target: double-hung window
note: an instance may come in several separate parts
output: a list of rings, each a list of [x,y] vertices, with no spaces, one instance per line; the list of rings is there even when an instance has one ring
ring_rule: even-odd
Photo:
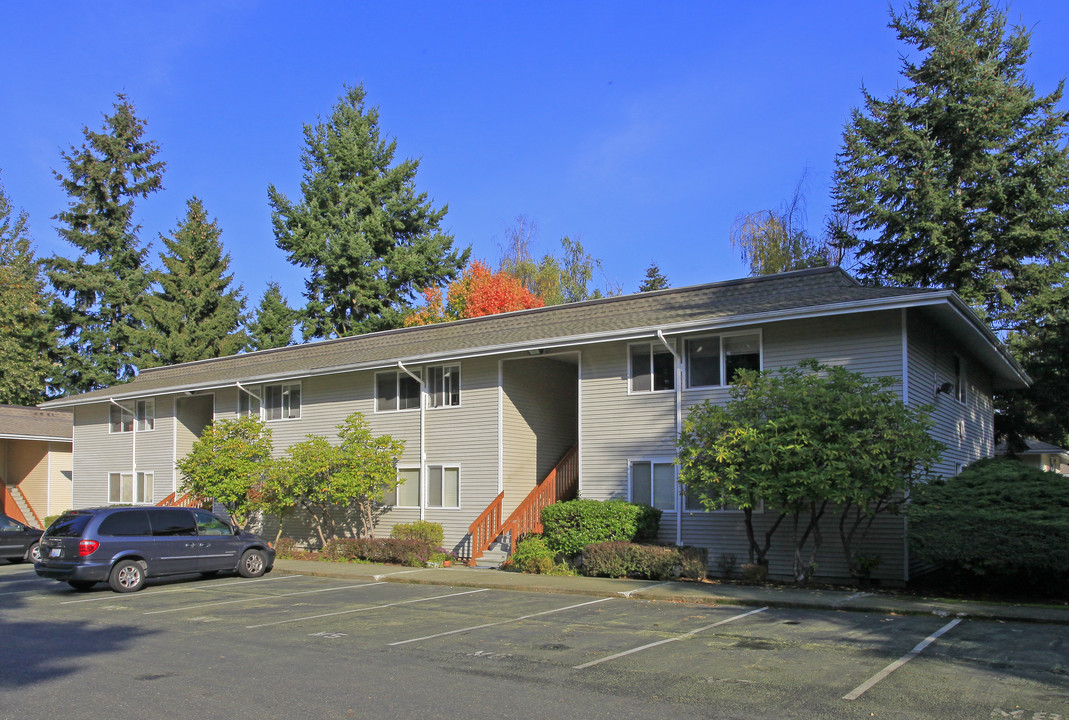
[[[431,367],[428,372],[430,407],[435,408],[460,406],[460,365],[455,365]]]
[[[420,408],[420,382],[404,372],[391,371],[376,373],[376,412],[385,412]]]
[[[733,381],[736,373],[741,369],[754,370],[761,370],[761,333],[746,333],[730,335],[714,335],[688,339],[685,344],[687,387],[709,387],[727,385]]]
[[[238,390],[238,413],[239,417],[250,417],[261,418],[261,413],[260,400],[250,391],[240,388]]]
[[[662,343],[634,343],[629,347],[630,363],[630,387],[632,393],[670,390],[674,389],[674,359],[672,354]]]
[[[631,461],[630,484],[630,502],[646,504],[662,510],[669,511],[675,510],[677,495],[674,462],[670,461],[663,462],[642,460]]]
[[[290,384],[267,385],[263,386],[264,418],[268,420],[300,419],[301,414],[301,383],[288,383]]]
[[[155,402],[153,398],[146,400],[139,400],[136,404],[136,426],[138,432],[144,432],[154,430]]]
[[[955,397],[961,404],[967,404],[967,380],[966,376],[965,363],[961,356],[954,354],[954,385]]]
[[[113,403],[110,407],[110,414],[109,431],[113,433],[140,432],[150,431],[154,429],[155,399],[133,401],[132,409],[125,406],[121,406]]]
[[[133,432],[134,428],[134,414],[125,407],[112,404],[110,407],[110,433],[118,433]]]
[[[109,474],[109,503],[116,504],[136,504],[149,502],[153,478],[153,472],[148,472],[139,471],[135,473],[114,472]]]
[[[459,468],[454,466],[429,465],[427,469],[428,480],[427,485],[427,507],[434,508],[459,508],[460,476]]]

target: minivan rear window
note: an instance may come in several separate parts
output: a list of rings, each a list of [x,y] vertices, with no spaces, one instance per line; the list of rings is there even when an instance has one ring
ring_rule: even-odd
[[[98,529],[98,533],[103,536],[151,536],[152,532],[146,511],[142,510],[124,510],[113,513],[102,520]]]
[[[78,513],[66,513],[49,526],[45,534],[52,537],[80,537],[84,530],[90,519],[91,515]]]

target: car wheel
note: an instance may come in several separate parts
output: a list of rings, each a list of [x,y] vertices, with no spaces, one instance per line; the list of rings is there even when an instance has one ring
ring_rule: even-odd
[[[68,583],[75,591],[84,592],[90,590],[96,583],[93,581],[69,580]]]
[[[114,591],[122,593],[134,592],[140,590],[144,583],[145,579],[144,569],[141,563],[129,560],[119,561],[113,568],[109,577],[109,584]]]
[[[26,559],[34,563],[42,561],[41,551],[39,543],[33,543],[27,551]]]
[[[238,571],[241,576],[249,578],[259,577],[263,575],[265,571],[265,559],[263,553],[255,548],[245,551],[241,557],[238,567]]]

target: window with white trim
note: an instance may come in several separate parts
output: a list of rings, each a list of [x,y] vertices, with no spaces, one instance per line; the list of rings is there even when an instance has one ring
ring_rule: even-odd
[[[126,408],[112,403],[110,406],[110,433],[120,433],[133,432],[134,428],[134,414]]]
[[[629,346],[629,366],[630,388],[633,393],[674,390],[674,359],[672,353],[662,344],[658,342],[633,344]]]
[[[391,371],[376,373],[376,403],[375,408],[376,412],[386,412],[411,409],[418,409],[420,405],[420,383],[405,372]]]
[[[383,501],[384,505],[401,508],[412,507],[420,507],[420,468],[397,468],[399,482],[396,487],[386,492]]]
[[[238,388],[238,417],[252,417],[261,418],[261,413],[260,401],[256,396],[252,394],[252,391]]]
[[[427,508],[460,508],[460,472],[459,467],[442,465],[427,465],[428,474],[427,491]]]
[[[761,370],[761,333],[745,333],[741,334],[707,336],[688,339],[685,344],[687,387],[712,387],[730,384],[737,372],[742,369],[753,370]]]
[[[154,430],[155,402],[154,398],[146,400],[139,400],[136,404],[136,427],[138,432],[144,432]]]
[[[630,462],[630,502],[646,504],[665,511],[675,511],[677,494],[675,476],[675,465],[673,461],[663,462],[640,460]]]
[[[954,355],[954,388],[955,398],[963,404],[967,404],[967,380],[965,367],[965,363],[962,357],[958,355]]]
[[[460,365],[449,365],[429,368],[428,375],[430,407],[435,408],[460,406]]]
[[[109,504],[141,504],[150,502],[153,477],[153,472],[139,471],[135,473],[123,472],[109,473]]]
[[[267,385],[263,386],[264,411],[263,415],[265,420],[276,420],[299,419],[301,415],[301,383],[291,383],[289,384]]]

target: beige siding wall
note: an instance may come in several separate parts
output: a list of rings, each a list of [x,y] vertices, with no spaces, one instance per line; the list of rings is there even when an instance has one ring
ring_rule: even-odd
[[[72,459],[71,442],[53,442],[48,444],[51,457],[49,467],[49,482],[51,486],[49,501],[46,510],[47,515],[58,515],[72,508]]]
[[[576,444],[578,435],[577,416],[578,405],[577,384],[577,367],[569,363],[548,358],[525,358],[505,361],[503,365],[503,434],[504,516],[510,514],[536,485],[549,473],[564,454]]]

